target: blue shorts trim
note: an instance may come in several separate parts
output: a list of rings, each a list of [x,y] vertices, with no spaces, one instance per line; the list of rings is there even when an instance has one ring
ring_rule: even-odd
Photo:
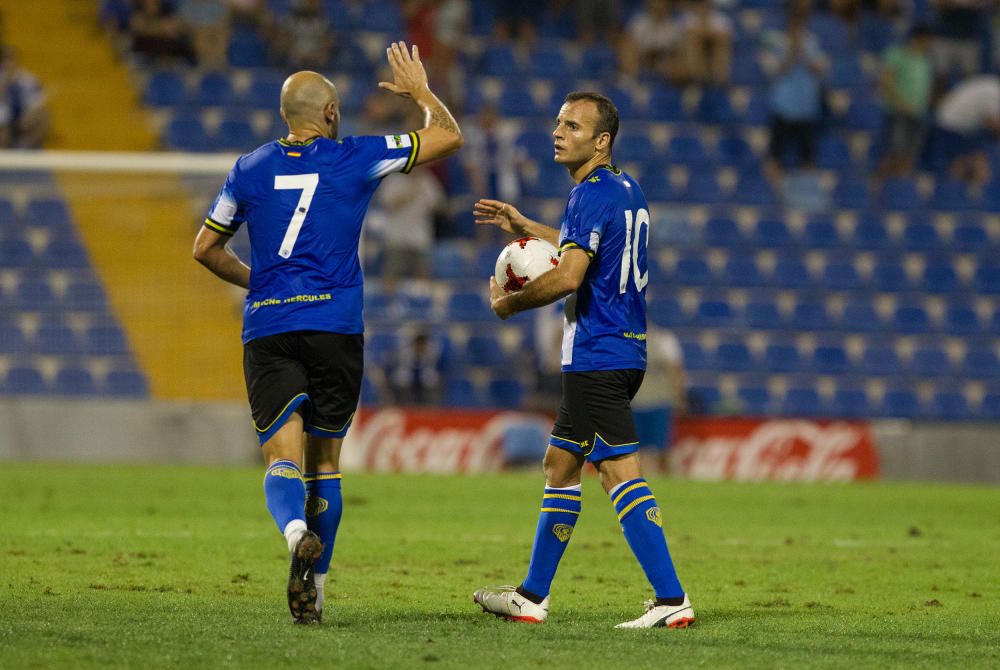
[[[264,445],[285,423],[294,411],[296,411],[302,403],[309,400],[307,393],[300,393],[292,398],[285,406],[275,420],[263,430],[255,425],[260,445]]]
[[[550,435],[549,445],[583,456],[588,462],[595,463],[613,457],[618,457],[637,452],[639,447],[639,442],[632,442],[619,445],[612,445],[606,442],[599,434],[595,434],[593,440],[586,440],[582,443]]]

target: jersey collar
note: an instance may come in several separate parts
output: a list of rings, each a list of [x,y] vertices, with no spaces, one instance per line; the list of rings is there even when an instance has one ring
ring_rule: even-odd
[[[602,169],[606,169],[610,171],[615,175],[619,175],[623,172],[611,163],[606,163],[596,167],[589,173],[584,178],[581,182],[587,180],[599,170]]]
[[[292,146],[303,147],[309,145],[319,138],[319,136],[315,136],[308,139],[301,141],[290,141],[284,138],[278,138],[278,143],[284,146]]]

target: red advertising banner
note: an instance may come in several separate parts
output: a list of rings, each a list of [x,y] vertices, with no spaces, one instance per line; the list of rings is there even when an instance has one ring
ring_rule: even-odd
[[[870,429],[866,424],[855,422],[789,419],[751,419],[709,417],[679,420],[676,440],[668,455],[672,474],[693,479],[720,480],[844,481],[877,478],[879,474],[879,463]]]

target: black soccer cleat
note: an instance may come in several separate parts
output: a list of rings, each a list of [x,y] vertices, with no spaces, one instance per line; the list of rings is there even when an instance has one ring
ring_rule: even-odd
[[[323,553],[324,547],[319,537],[313,531],[306,531],[297,543],[291,557],[287,591],[289,607],[295,622],[304,624],[319,623],[320,616],[316,608],[317,592],[315,584],[313,567]]]

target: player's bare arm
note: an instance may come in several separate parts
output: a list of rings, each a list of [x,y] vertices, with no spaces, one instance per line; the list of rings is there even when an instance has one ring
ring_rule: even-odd
[[[530,219],[525,216],[511,204],[500,201],[488,199],[481,199],[475,203],[473,210],[475,223],[479,225],[495,225],[506,232],[520,236],[530,236],[537,237],[557,246],[559,230]]]
[[[590,262],[590,256],[582,249],[570,249],[563,252],[557,267],[529,282],[518,292],[506,294],[493,277],[490,278],[491,308],[503,320],[519,312],[550,304],[576,291],[582,283]]]
[[[414,45],[411,53],[404,42],[394,42],[387,49],[387,58],[393,78],[393,82],[379,82],[379,87],[401,96],[411,99],[425,112],[425,127],[417,131],[420,144],[416,161],[418,165],[450,155],[459,149],[464,142],[462,132],[453,116],[441,100],[430,90],[425,69],[420,59],[418,47]]]
[[[242,288],[248,288],[250,279],[250,268],[240,260],[227,244],[229,238],[202,226],[195,240],[193,255],[196,260],[220,278]]]

